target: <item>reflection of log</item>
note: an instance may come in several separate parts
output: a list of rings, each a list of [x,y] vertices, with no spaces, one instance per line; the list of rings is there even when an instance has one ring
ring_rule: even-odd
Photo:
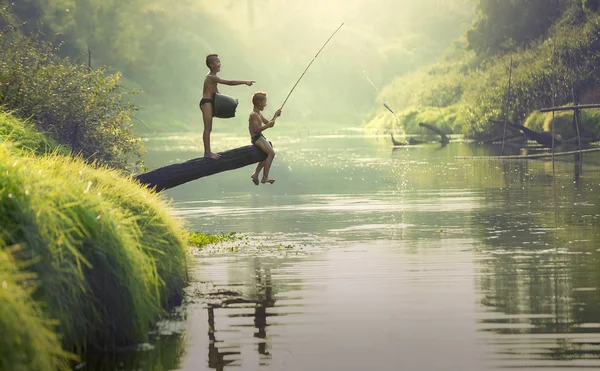
[[[519,134],[514,134],[508,135],[504,137],[504,141],[510,143],[522,143],[526,141],[526,137],[521,133],[517,133]],[[498,136],[500,137],[496,137],[480,141],[483,143],[486,144],[501,143],[503,140],[503,136]]]
[[[256,146],[251,145],[234,149],[220,153],[221,157],[219,160],[215,160],[203,158],[195,158],[183,163],[174,164],[162,167],[149,172],[138,175],[136,178],[140,183],[158,191],[169,189],[194,180],[221,172],[235,169],[262,161],[266,158],[266,154]]]
[[[440,142],[443,143],[448,143],[449,141],[445,133],[444,133],[439,129],[432,125],[425,123],[419,123],[419,126],[426,128],[430,130],[439,135],[440,135],[441,138]]]
[[[394,146],[399,146],[414,145],[421,144],[425,143],[423,141],[412,138],[410,138],[408,143],[405,143],[397,141],[393,136],[394,135],[390,133],[392,142]]]
[[[390,133],[392,142],[394,146],[403,146],[408,144],[400,142],[396,141],[392,133]]]

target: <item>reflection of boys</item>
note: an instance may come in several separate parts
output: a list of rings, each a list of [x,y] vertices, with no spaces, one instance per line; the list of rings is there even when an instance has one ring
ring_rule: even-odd
[[[224,80],[217,76],[217,73],[220,72],[221,64],[218,54],[209,54],[206,58],[206,64],[210,71],[205,78],[203,88],[203,96],[199,104],[201,110],[203,115],[204,129],[203,133],[204,151],[204,157],[210,158],[215,160],[220,158],[220,155],[216,154],[211,151],[210,136],[212,130],[213,114],[214,94],[219,92],[218,89],[217,84],[231,85],[231,86],[244,84],[251,86],[255,81]]]
[[[220,353],[216,345],[216,339],[214,333],[215,333],[214,326],[214,309],[212,306],[208,306],[208,319],[209,329],[208,333],[209,339],[208,360],[208,364],[209,368],[218,370],[219,371],[223,371],[225,366],[235,361],[234,360],[226,361],[224,359],[225,356],[232,355],[238,355],[242,353],[238,352],[226,352]]]

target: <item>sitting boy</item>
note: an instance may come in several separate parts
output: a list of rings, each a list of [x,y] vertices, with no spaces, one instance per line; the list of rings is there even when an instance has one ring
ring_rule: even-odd
[[[281,115],[281,110],[277,110],[271,120],[267,120],[262,114],[262,112],[267,105],[267,94],[264,92],[256,92],[252,97],[253,109],[249,116],[249,130],[252,144],[256,145],[267,154],[267,158],[259,163],[251,177],[252,181],[256,185],[260,184],[258,178],[261,170],[263,170],[263,175],[260,181],[262,184],[266,183],[273,184],[276,180],[269,178],[269,172],[275,153],[269,141],[267,141],[262,132],[263,131],[274,126],[276,118]]]

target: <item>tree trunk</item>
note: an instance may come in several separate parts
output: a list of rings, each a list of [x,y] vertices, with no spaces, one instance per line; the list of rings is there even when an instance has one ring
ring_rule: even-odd
[[[233,149],[219,154],[222,156],[219,160],[213,160],[202,157],[189,160],[183,163],[174,164],[159,168],[149,172],[141,174],[135,177],[140,183],[158,192],[175,187],[188,182],[204,177],[225,171],[236,169],[262,161],[266,159],[266,155],[261,149],[253,145]]]

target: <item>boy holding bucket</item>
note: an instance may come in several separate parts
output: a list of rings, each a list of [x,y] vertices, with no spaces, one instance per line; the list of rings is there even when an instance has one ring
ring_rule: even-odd
[[[256,81],[224,80],[217,76],[217,73],[220,72],[221,64],[218,54],[209,54],[206,58],[206,64],[210,71],[205,78],[203,88],[203,96],[199,104],[201,110],[203,115],[204,129],[203,133],[204,153],[204,157],[216,160],[220,159],[220,155],[216,154],[211,151],[210,136],[212,129],[213,116],[215,116],[215,109],[214,105],[215,101],[215,96],[219,93],[217,84],[221,84],[233,86],[244,84],[250,86]],[[232,117],[230,114],[226,117]]]

